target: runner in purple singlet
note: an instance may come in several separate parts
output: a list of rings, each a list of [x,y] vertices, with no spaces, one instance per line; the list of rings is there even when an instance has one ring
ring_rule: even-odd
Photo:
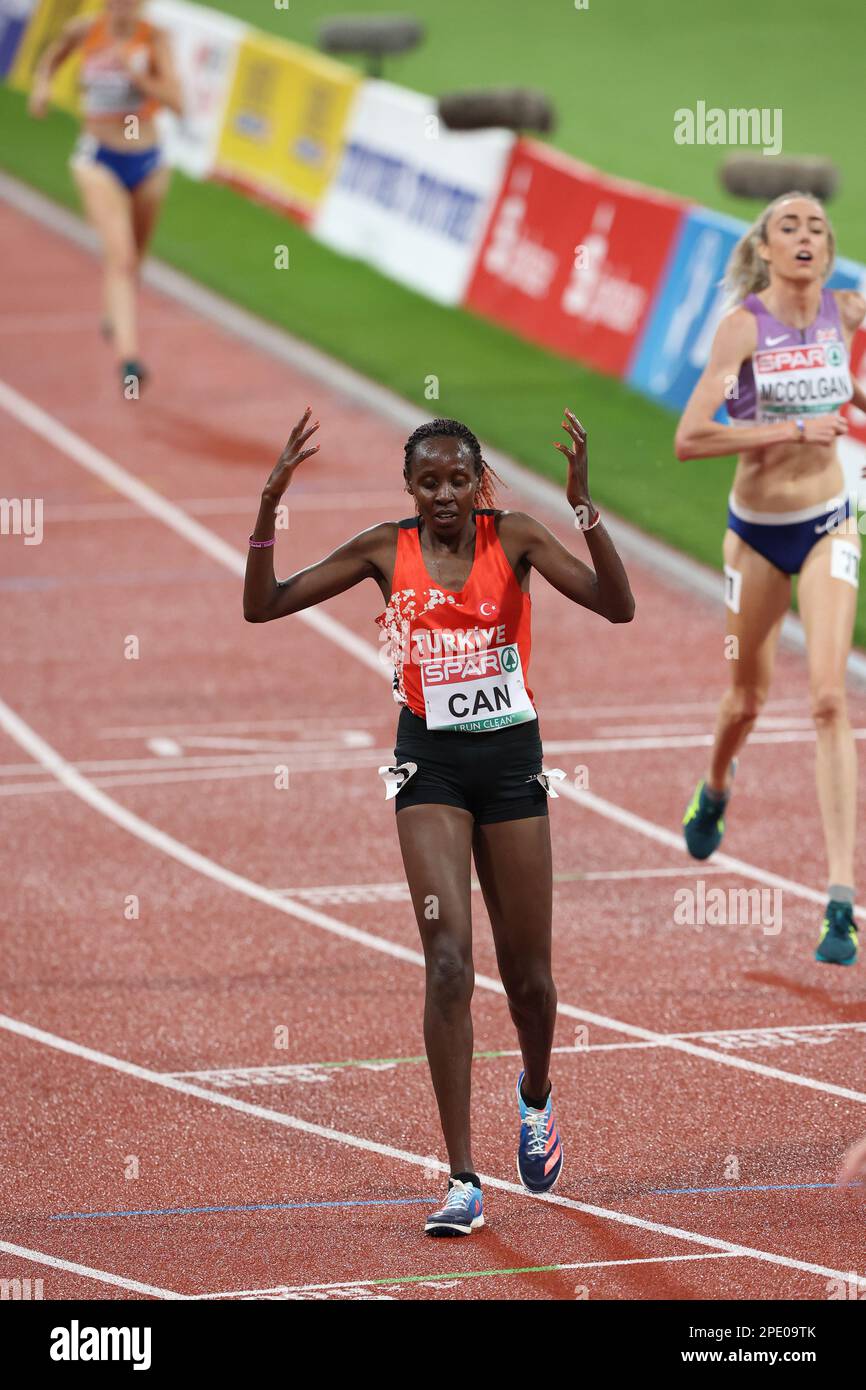
[[[853,910],[857,770],[855,745],[846,710],[845,675],[856,611],[860,546],[856,515],[837,448],[837,437],[848,433],[840,410],[849,400],[866,409],[866,392],[850,378],[849,353],[854,334],[866,314],[866,301],[861,293],[823,288],[833,266],[835,240],[823,206],[811,196],[792,191],[771,203],[733,250],[726,272],[730,311],[718,325],[708,363],[689,400],[676,433],[676,454],[681,461],[738,454],[723,548],[730,686],[721,702],[709,764],[683,819],[686,843],[694,858],[704,860],[720,845],[736,756],[753,728],[769,689],[780,628],[790,605],[792,575],[798,575],[798,602],[806,637],[813,717],[817,736],[817,787],[829,869],[828,903],[815,956],[824,963],[854,964],[858,950]],[[720,424],[714,417],[724,401],[732,423]]]

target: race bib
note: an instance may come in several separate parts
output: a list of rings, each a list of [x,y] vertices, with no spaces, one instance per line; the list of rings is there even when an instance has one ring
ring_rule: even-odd
[[[517,644],[509,644],[501,647],[488,647],[482,650],[448,655],[420,662],[420,669],[428,729],[486,732],[538,718],[527,693]]]
[[[851,397],[853,393],[846,351],[843,342],[829,342],[760,349],[753,355],[753,364],[757,401],[756,422],[769,423],[796,414],[808,416],[839,410]]]
[[[846,581],[857,589],[859,582],[859,569],[860,555],[857,546],[843,539],[834,538],[831,543],[831,576]]]

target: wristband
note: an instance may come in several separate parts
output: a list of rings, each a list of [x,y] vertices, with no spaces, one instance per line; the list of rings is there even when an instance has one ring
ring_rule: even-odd
[[[593,519],[586,525],[581,525],[578,516],[578,512],[587,509],[580,507],[575,509],[575,527],[582,531],[587,531],[594,528],[600,521],[601,519],[599,510],[596,507]]]
[[[255,540],[252,535],[249,538],[249,546],[256,548],[263,548],[273,546],[275,543],[275,537],[269,540]]]

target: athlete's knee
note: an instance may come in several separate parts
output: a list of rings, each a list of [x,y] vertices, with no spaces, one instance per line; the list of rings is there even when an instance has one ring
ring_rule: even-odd
[[[136,275],[138,270],[138,256],[135,248],[124,243],[109,244],[105,247],[105,257],[107,267],[112,274],[132,277]]]
[[[474,968],[471,959],[451,943],[443,942],[435,945],[427,954],[427,991],[440,1007],[449,1007],[470,1002],[474,987]]]
[[[739,685],[732,688],[728,693],[726,699],[728,719],[732,722],[739,725],[747,725],[753,723],[758,717],[766,699],[766,689],[755,685]]]
[[[817,730],[835,728],[847,721],[847,703],[844,687],[834,684],[817,686],[812,692],[811,705],[812,717]]]
[[[537,970],[527,971],[525,968],[503,979],[508,1001],[511,1008],[521,1014],[535,1014],[543,1013],[555,1006],[557,997],[554,982],[549,970]]]

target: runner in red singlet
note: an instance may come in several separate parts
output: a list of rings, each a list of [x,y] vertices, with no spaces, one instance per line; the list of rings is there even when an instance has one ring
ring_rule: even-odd
[[[497,961],[524,1062],[516,1087],[519,1118],[518,1173],[531,1192],[550,1191],[562,1171],[563,1151],[552,1109],[549,1071],[557,998],[551,971],[552,871],[547,799],[556,769],[544,770],[537,712],[528,680],[531,607],[528,581],[533,568],[570,600],[618,624],[633,619],[634,603],[623,565],[588,494],[586,433],[571,410],[564,413],[570,445],[555,444],[569,461],[566,494],[586,538],[593,569],[577,558],[540,522],[525,513],[494,509],[491,473],[473,433],[457,420],[437,419],[418,428],[405,445],[404,485],[415,501],[416,517],[372,525],[317,563],[277,582],[273,566],[275,511],[298,466],[320,446],[304,447],[318,427],[306,409],[265,486],[245,572],[244,616],[261,623],[301,611],[371,578],[387,606],[377,619],[394,672],[393,695],[400,708],[393,764],[379,769],[396,809],[399,842],[426,961],[425,1044],[451,1170],[446,1204],[427,1218],[425,1229],[433,1235],[468,1234],[483,1224],[483,1199],[470,1147],[470,1078],[473,1049],[470,871],[473,858],[493,930]]]

